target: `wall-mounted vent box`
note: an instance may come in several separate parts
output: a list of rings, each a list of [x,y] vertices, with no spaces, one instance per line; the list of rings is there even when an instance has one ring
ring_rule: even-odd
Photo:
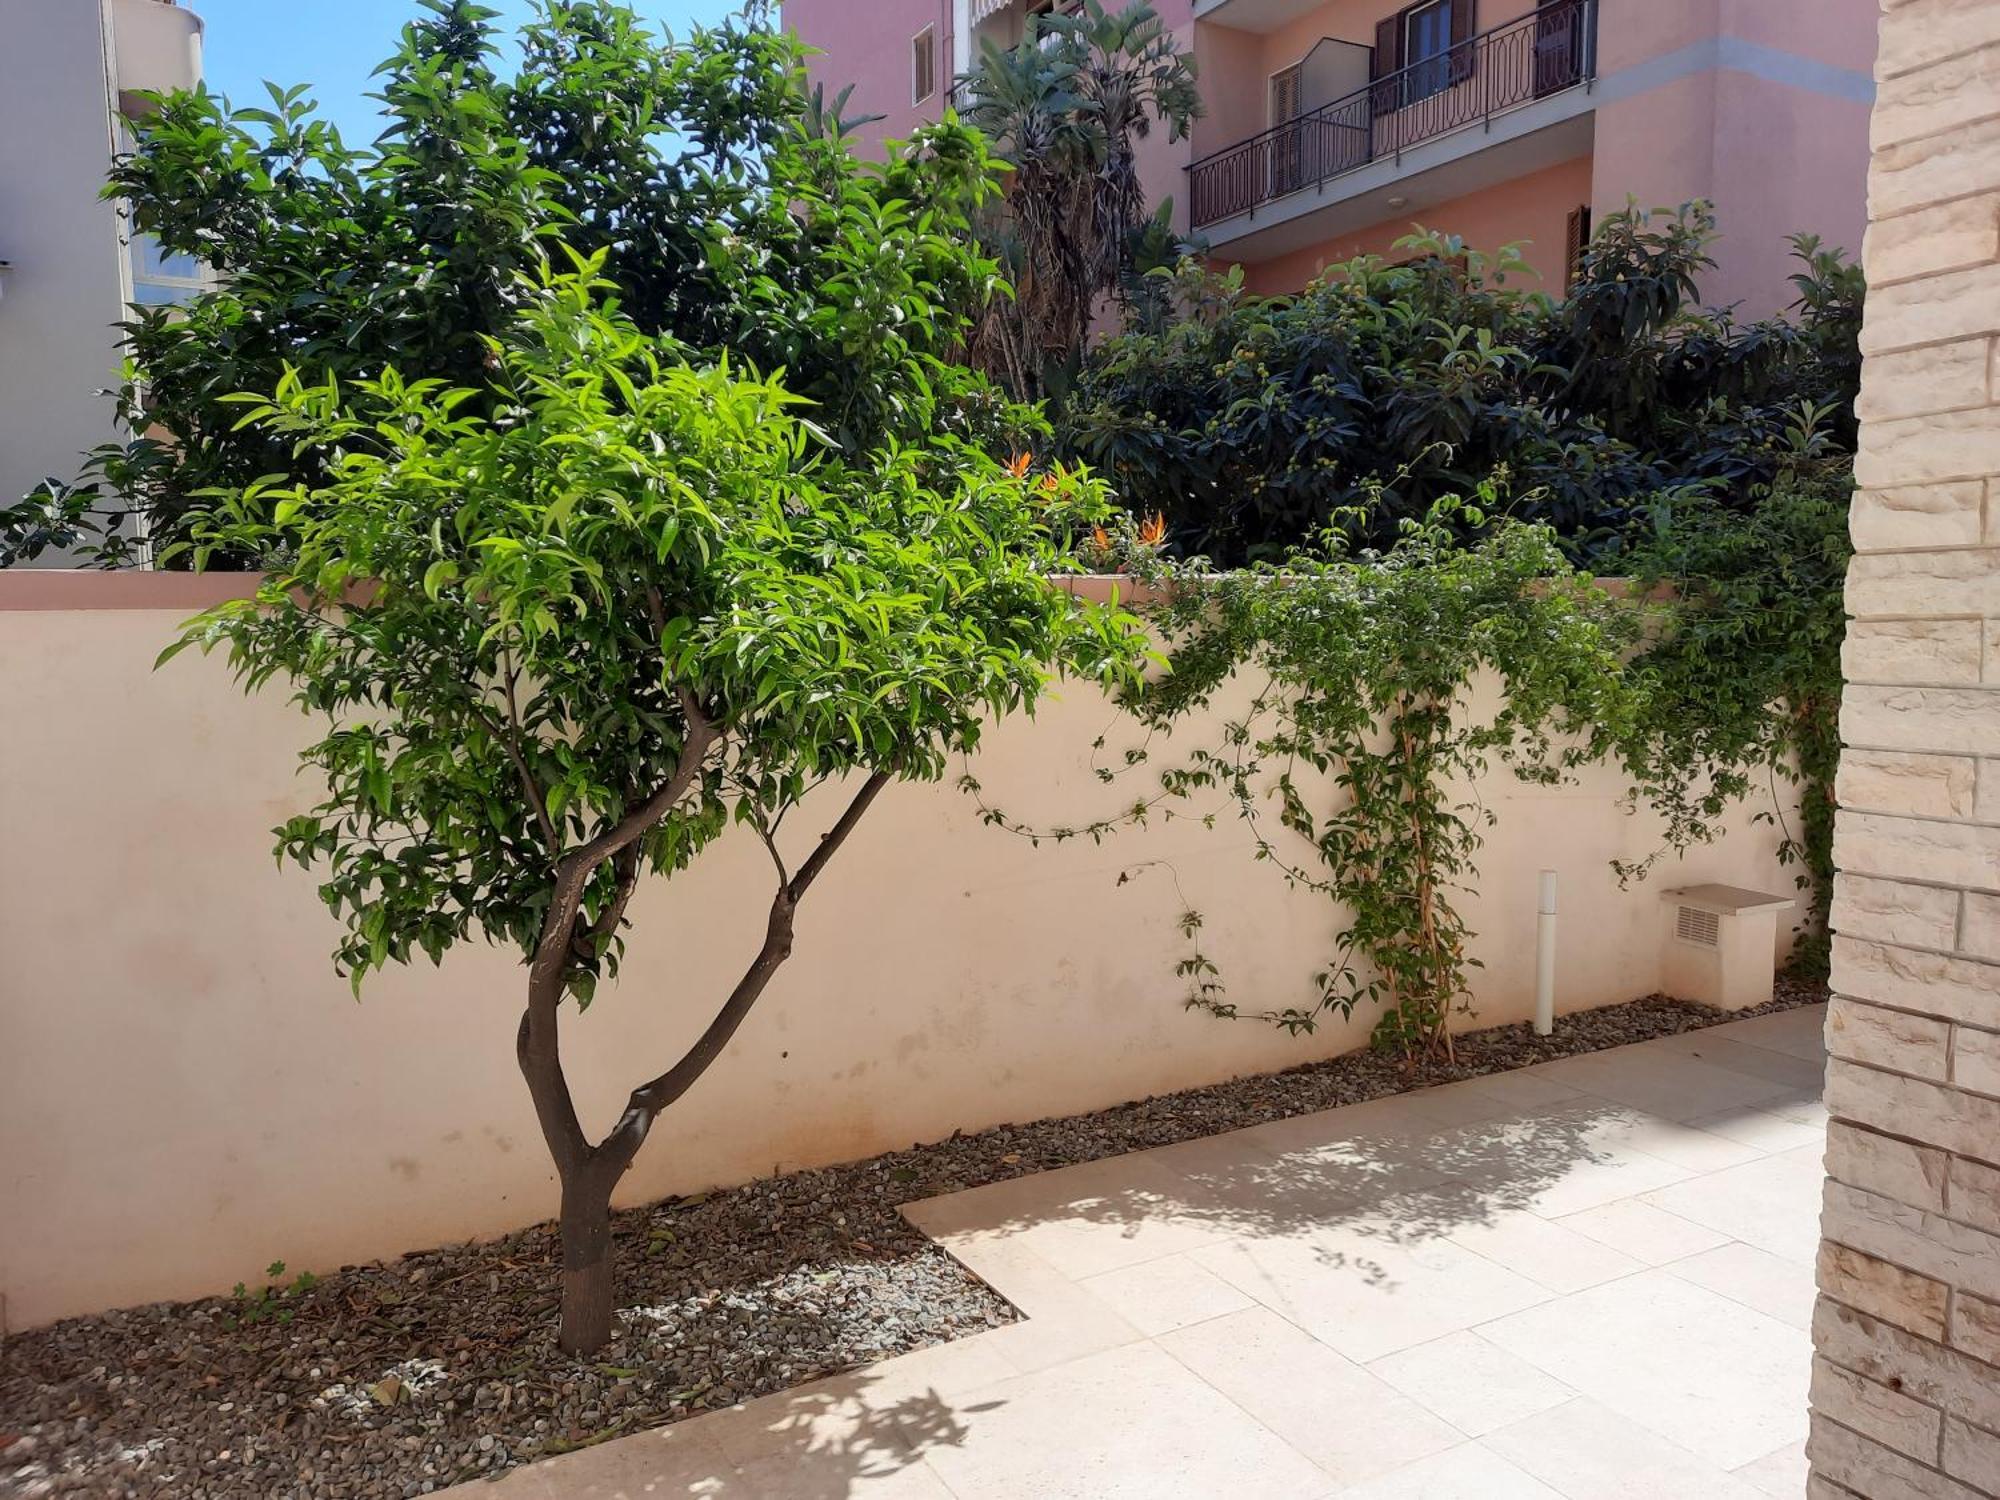
[[[1791,898],[1720,884],[1702,884],[1661,892],[1667,915],[1662,968],[1665,993],[1730,1011],[1761,1005],[1772,998],[1776,965],[1778,914],[1796,904]]]

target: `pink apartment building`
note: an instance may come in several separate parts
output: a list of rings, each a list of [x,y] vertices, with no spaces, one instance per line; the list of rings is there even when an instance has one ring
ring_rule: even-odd
[[[1143,172],[1152,198],[1172,197],[1178,225],[1204,235],[1218,263],[1240,263],[1255,291],[1298,289],[1323,265],[1366,251],[1384,252],[1417,221],[1484,249],[1519,241],[1544,288],[1559,293],[1577,236],[1632,197],[1649,207],[1705,198],[1715,203],[1723,236],[1703,296],[1761,316],[1791,300],[1788,234],[1804,229],[1858,257],[1864,222],[1877,0],[1419,0],[1153,0],[1197,63],[1206,112],[1188,141],[1149,140]],[[1018,41],[1027,14],[1067,0],[785,0],[785,23],[816,50],[811,74],[831,91],[853,84],[849,111],[883,116],[867,129],[871,140],[902,136],[941,113],[955,77],[974,65],[983,39]]]

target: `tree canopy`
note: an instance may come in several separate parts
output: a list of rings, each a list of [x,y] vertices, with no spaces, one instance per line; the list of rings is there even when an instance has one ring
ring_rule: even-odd
[[[858,170],[843,140],[839,106],[803,90],[801,47],[759,8],[675,42],[654,34],[614,0],[538,0],[534,16],[505,49],[494,11],[471,0],[421,0],[425,14],[405,27],[380,76],[386,132],[358,146],[321,118],[305,87],[274,88],[264,105],[237,107],[207,90],[162,97],[107,186],[137,228],[213,267],[218,284],[180,308],[138,308],[126,328],[130,368],[119,406],[128,433],[85,457],[80,474],[0,511],[0,564],[79,542],[105,566],[133,560],[132,513],[143,515],[156,542],[172,542],[201,491],[278,474],[309,480],[315,462],[260,427],[240,428],[221,398],[238,391],[272,391],[288,368],[344,380],[393,368],[486,396],[489,339],[505,333],[555,239],[601,262],[633,324],[713,357],[723,352],[784,375],[787,389],[814,402],[815,420],[848,452],[915,438],[920,422],[974,428],[1001,418],[1001,402],[947,360],[964,331],[928,315],[936,306],[974,307],[990,293],[998,267],[967,249],[970,218],[996,189],[983,137],[957,124],[933,126],[882,163]]]

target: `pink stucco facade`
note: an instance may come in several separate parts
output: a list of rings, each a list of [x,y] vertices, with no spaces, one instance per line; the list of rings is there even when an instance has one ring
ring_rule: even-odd
[[[1250,143],[1273,124],[1273,75],[1308,60],[1303,111],[1365,94],[1379,23],[1413,9],[1384,0],[1155,0],[1156,8],[1198,63],[1206,111],[1188,140],[1170,144],[1160,132],[1145,144],[1142,173],[1154,199],[1173,198],[1177,222],[1204,235],[1218,264],[1243,264],[1249,285],[1271,293],[1296,289],[1323,267],[1363,250],[1384,252],[1415,223],[1459,235],[1481,250],[1519,243],[1544,289],[1561,294],[1570,213],[1587,206],[1597,220],[1631,202],[1666,207],[1701,197],[1714,203],[1722,230],[1703,295],[1757,317],[1791,300],[1789,235],[1802,230],[1858,255],[1865,218],[1865,179],[1875,43],[1876,0],[1589,0],[1592,56],[1562,100],[1531,99],[1479,119],[1479,99],[1492,93],[1481,38],[1536,36],[1538,0],[1443,0],[1463,12],[1451,24],[1468,65],[1453,84],[1450,114],[1474,117],[1416,140],[1385,137],[1380,115],[1366,164],[1313,180],[1308,192],[1287,181],[1242,212],[1219,217],[1191,204],[1190,167]],[[922,106],[910,100],[911,40],[924,25],[936,26],[942,79],[971,66],[981,37],[1012,41],[1032,0],[786,0],[784,22],[818,50],[810,71],[831,90],[853,83],[852,110],[886,116],[864,138],[897,137],[944,108],[944,87]]]

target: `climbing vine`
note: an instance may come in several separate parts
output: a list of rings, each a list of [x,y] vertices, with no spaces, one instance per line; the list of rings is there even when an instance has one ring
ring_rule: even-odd
[[[1493,817],[1472,791],[1496,756],[1523,778],[1550,783],[1600,754],[1626,719],[1621,663],[1633,619],[1568,562],[1548,527],[1486,518],[1487,489],[1472,503],[1441,501],[1382,550],[1349,551],[1337,531],[1282,563],[1217,574],[1186,565],[1158,565],[1146,614],[1169,642],[1172,668],[1132,696],[1126,705],[1155,732],[1216,703],[1225,685],[1247,683],[1249,706],[1224,718],[1220,738],[1159,772],[1159,791],[1094,824],[1040,831],[986,805],[987,821],[1039,838],[1097,837],[1150,816],[1239,816],[1252,830],[1256,854],[1291,884],[1327,895],[1349,918],[1301,1003],[1255,1014],[1294,1031],[1312,1030],[1324,1015],[1381,1004],[1376,1040],[1410,1054],[1450,1052],[1450,1019],[1468,1009],[1471,935],[1456,900],[1476,876],[1475,857]],[[1226,1017],[1242,1014],[1200,943],[1201,914],[1189,909],[1181,920],[1192,947],[1180,964],[1192,1005]],[[1145,763],[1149,749],[1127,752],[1126,768]],[[1211,790],[1216,805],[1186,809]]]
[[[1781,824],[1780,859],[1799,868],[1798,884],[1808,897],[1793,966],[1808,974],[1824,974],[1827,951],[1826,921],[1833,875],[1832,846],[1844,634],[1843,584],[1851,549],[1847,527],[1852,468],[1845,459],[1818,457],[1808,446],[1746,510],[1734,510],[1700,491],[1664,500],[1651,535],[1626,560],[1640,596],[1659,595],[1648,609],[1647,645],[1629,670],[1630,714],[1618,737],[1618,752],[1640,798],[1666,819],[1665,853],[1716,838],[1722,812],[1767,784],[1790,783],[1799,787],[1799,824]],[[1781,821],[1776,797],[1760,818]]]

